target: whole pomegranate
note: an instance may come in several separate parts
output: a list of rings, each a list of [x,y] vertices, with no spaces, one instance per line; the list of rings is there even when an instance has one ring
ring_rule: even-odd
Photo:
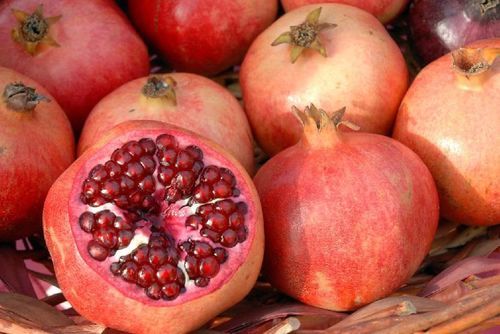
[[[494,61],[500,52],[500,38],[475,42],[467,48],[457,50],[440,58],[426,66],[415,79],[403,101],[395,125],[393,137],[408,146],[419,155],[429,168],[436,182],[439,193],[442,216],[457,223],[472,225],[492,225],[500,223],[500,93],[500,61]]]
[[[54,263],[57,279],[66,298],[80,314],[92,321],[120,330],[136,333],[183,333],[196,329],[222,311],[241,300],[251,289],[259,274],[263,253],[263,223],[259,200],[251,179],[241,165],[218,145],[189,131],[160,122],[150,121],[129,121],[120,124],[78,158],[55,183],[48,194],[43,213],[45,238]]]
[[[71,163],[74,159],[74,140],[70,124],[62,109],[43,87],[29,78],[10,69],[0,67],[0,176],[0,241],[9,241],[24,237],[41,230],[42,210],[44,199],[50,187],[55,180]]]
[[[208,75],[213,75],[233,65],[239,64],[252,41],[261,32],[275,20],[277,14],[278,0],[238,0],[192,1],[176,0],[154,1],[129,0],[128,4],[130,17],[138,29],[151,44],[156,48],[160,55],[178,71],[193,72]]]
[[[237,100],[225,89],[211,80],[197,75],[185,73],[173,73],[166,75],[154,75],[129,82],[111,93],[98,103],[86,120],[78,146],[79,155],[105,134],[114,126],[126,120],[153,120],[162,121],[188,129],[200,134],[214,141],[224,147],[242,163],[249,173],[253,174],[254,167],[253,144],[252,133],[245,114]]]
[[[5,0],[0,3],[0,65],[14,69],[40,82],[57,100],[68,116],[75,130],[80,130],[87,115],[95,104],[103,97],[117,87],[132,79],[146,75],[149,71],[149,61],[146,47],[123,14],[113,1],[103,0]]]
[[[338,105],[347,107],[346,119],[359,125],[362,131],[386,134],[390,132],[400,102],[408,86],[408,72],[400,50],[381,24],[370,14],[362,10],[342,4],[322,4],[322,6],[305,6],[285,14],[256,39],[247,53],[241,69],[240,79],[245,109],[257,140],[267,153],[272,155],[296,143],[301,135],[301,128],[289,111],[293,105],[302,108],[311,102],[323,106],[327,110],[334,110]]]
[[[280,0],[286,12],[305,5],[324,3],[340,3],[357,7],[369,12],[378,18],[383,23],[389,22],[398,16],[406,7],[409,1],[410,0]]]
[[[274,156],[258,171],[254,180],[261,199],[265,223],[266,244],[264,272],[270,283],[283,292],[307,304],[337,311],[351,310],[388,295],[401,286],[417,269],[429,249],[437,227],[439,212],[437,192],[431,175],[419,157],[405,146],[385,136],[365,133],[345,133],[338,131],[326,113],[312,107],[298,114],[304,124],[303,135],[298,143]],[[339,125],[340,116],[335,114],[335,123]]]

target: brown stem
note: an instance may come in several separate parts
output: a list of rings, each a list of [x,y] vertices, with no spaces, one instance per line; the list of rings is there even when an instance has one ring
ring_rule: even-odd
[[[461,48],[452,52],[453,62],[453,68],[456,74],[459,87],[470,90],[480,90],[485,82],[488,80],[490,73],[490,69],[495,61],[500,55],[500,48]]]
[[[169,76],[165,76],[155,75],[149,77],[146,83],[142,89],[142,94],[147,97],[152,98],[160,98],[170,102],[176,105],[176,96],[175,89],[176,83],[174,79]]]
[[[6,86],[3,93],[3,99],[9,109],[19,112],[26,112],[31,111],[37,106],[40,101],[49,101],[49,99],[42,95],[36,93],[35,89],[24,85],[24,84],[20,82],[18,83],[11,83]]]

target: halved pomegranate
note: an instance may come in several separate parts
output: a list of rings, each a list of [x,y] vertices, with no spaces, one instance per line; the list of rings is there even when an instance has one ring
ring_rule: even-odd
[[[109,135],[87,150],[56,182],[50,191],[44,209],[44,232],[54,264],[57,278],[66,297],[76,310],[92,321],[121,330],[137,333],[185,332],[197,328],[222,311],[242,299],[253,286],[259,273],[263,255],[263,230],[260,204],[252,182],[245,170],[235,159],[216,144],[193,133],[164,123],[152,121],[128,121],[114,128]]]

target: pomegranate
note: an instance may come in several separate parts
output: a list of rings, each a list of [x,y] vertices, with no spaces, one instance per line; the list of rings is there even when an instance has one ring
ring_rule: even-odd
[[[493,62],[500,52],[500,38],[475,42],[467,48],[457,50],[440,58],[426,66],[415,79],[403,101],[396,121],[393,136],[416,152],[428,166],[436,182],[439,193],[442,216],[457,223],[472,225],[492,225],[500,223],[500,109],[500,61]]]
[[[144,36],[157,50],[161,56],[177,70],[212,75],[240,62],[252,41],[255,37],[274,21],[277,14],[278,0],[229,0],[207,1],[188,1],[178,0],[156,1],[129,0],[128,4],[130,17],[138,29]]]
[[[75,130],[80,130],[87,115],[95,104],[103,97],[118,86],[132,79],[146,75],[149,71],[149,61],[146,47],[123,14],[113,1],[103,0],[88,1],[84,0],[8,0],[0,2],[0,65],[14,69],[38,81],[55,97],[67,114]]]
[[[136,333],[181,333],[196,329],[220,312],[241,300],[251,289],[259,274],[263,253],[263,227],[260,203],[252,182],[243,167],[230,155],[216,144],[189,131],[160,122],[150,121],[129,121],[120,124],[78,158],[55,183],[49,192],[44,209],[44,234],[54,263],[56,275],[65,296],[77,311],[90,320],[120,330]]]
[[[10,69],[0,67],[0,130],[0,200],[0,241],[9,241],[24,237],[41,230],[41,219],[43,202],[50,187],[57,177],[70,165],[74,158],[74,140],[70,124],[62,109],[43,87],[29,78]]]
[[[272,25],[255,40],[246,56],[241,69],[240,77],[245,109],[257,140],[267,154],[273,155],[300,140],[301,128],[289,111],[293,104],[301,108],[311,102],[323,106],[328,110],[334,110],[338,105],[347,107],[346,119],[358,124],[363,131],[385,134],[390,132],[400,102],[407,88],[408,82],[408,73],[404,60],[398,47],[380,23],[371,15],[357,8],[340,4],[323,4],[322,7],[314,6],[305,6],[284,15]]]
[[[166,75],[155,75],[134,80],[122,86],[101,100],[92,111],[87,119],[83,129],[77,149],[80,154],[117,124],[127,120],[155,120],[167,122],[193,131],[211,139],[224,147],[242,163],[249,173],[253,174],[254,166],[253,145],[253,137],[245,114],[237,100],[225,89],[211,80],[197,75],[185,73],[173,73]]]
[[[323,3],[340,3],[357,7],[369,12],[378,18],[383,23],[389,22],[398,16],[406,7],[409,1],[410,0],[280,0],[286,12],[305,5]]]
[[[309,305],[338,311],[351,310],[388,295],[401,286],[417,269],[429,249],[437,227],[439,212],[437,192],[431,174],[418,156],[405,146],[388,137],[366,133],[345,133],[338,131],[326,113],[311,106],[304,112],[296,111],[304,125],[303,135],[298,143],[274,156],[258,171],[254,180],[261,199],[265,222],[266,250],[263,270],[270,283],[285,293]],[[341,125],[341,114],[334,114],[335,124]]]

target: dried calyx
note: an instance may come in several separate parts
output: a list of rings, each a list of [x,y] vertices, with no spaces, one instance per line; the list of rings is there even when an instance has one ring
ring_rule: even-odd
[[[45,45],[58,47],[59,45],[52,37],[49,32],[52,25],[58,21],[62,16],[44,17],[43,14],[43,6],[39,5],[32,14],[16,9],[12,9],[12,12],[18,22],[18,26],[13,29],[11,33],[13,40],[22,45],[29,54],[36,55],[39,51],[39,45]]]
[[[6,86],[3,93],[3,98],[5,102],[9,109],[16,111],[31,111],[37,106],[40,101],[49,101],[49,99],[44,96],[37,93],[34,88],[29,87],[20,82],[16,83],[11,83]]]
[[[500,54],[500,48],[461,48],[452,52],[453,64],[453,68],[457,76],[459,85],[466,89],[477,89],[481,87],[483,83],[487,80],[489,71],[496,59]]]
[[[319,38],[319,33],[323,30],[336,27],[336,24],[328,23],[319,23],[319,17],[321,13],[321,6],[308,14],[304,22],[297,26],[291,26],[289,31],[282,33],[277,39],[273,41],[272,46],[274,46],[285,43],[292,45],[291,53],[290,55],[292,64],[295,62],[305,49],[311,49],[315,50],[325,57],[327,56],[327,53]]]
[[[343,120],[346,109],[346,107],[344,107],[339,110],[335,111],[331,117],[322,109],[316,108],[314,104],[310,104],[303,111],[293,106],[292,111],[300,120],[304,127],[304,134],[302,138],[302,142],[319,147],[328,147],[338,141],[337,129],[342,125],[347,127],[352,130],[357,131],[361,128],[348,120]]]
[[[161,98],[174,104],[176,104],[176,94],[174,89],[176,85],[176,81],[170,76],[164,76],[154,75],[149,77],[146,83],[142,89],[142,94],[147,97],[152,98]]]

